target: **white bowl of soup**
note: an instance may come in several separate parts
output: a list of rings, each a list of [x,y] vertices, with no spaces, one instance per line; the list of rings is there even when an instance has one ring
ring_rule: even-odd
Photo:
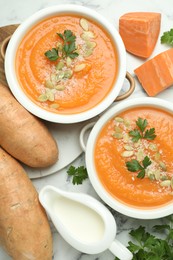
[[[103,201],[118,212],[131,217],[142,219],[153,219],[163,217],[173,213],[173,119],[173,108],[172,103],[160,99],[147,97],[128,100],[115,105],[104,114],[95,124],[89,136],[86,147],[86,164],[89,177],[94,188]],[[81,131],[81,137],[82,143],[87,127]]]
[[[126,75],[126,54],[124,46],[120,36],[115,27],[102,16],[93,10],[82,6],[74,5],[58,5],[43,9],[34,14],[22,23],[13,34],[7,47],[5,58],[5,70],[7,81],[12,92],[18,101],[28,110],[35,115],[43,119],[54,122],[63,123],[73,123],[86,120],[97,115],[106,109],[113,102],[120,92]]]

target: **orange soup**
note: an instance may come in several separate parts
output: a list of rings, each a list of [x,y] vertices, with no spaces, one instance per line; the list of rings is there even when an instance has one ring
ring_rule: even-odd
[[[108,94],[112,88],[118,72],[118,66],[117,53],[114,47],[110,36],[97,24],[91,20],[80,17],[69,15],[62,15],[49,18],[39,23],[28,32],[21,42],[16,55],[16,70],[19,83],[31,100],[47,110],[61,114],[72,114],[82,112],[90,109],[102,101]]]
[[[95,165],[97,173],[101,182],[107,191],[118,200],[128,205],[135,207],[140,207],[145,209],[150,208],[154,208],[169,203],[173,201],[173,120],[173,116],[167,112],[158,109],[147,107],[142,107],[138,108],[133,108],[123,112],[109,121],[102,129],[96,141],[94,154],[95,158]]]

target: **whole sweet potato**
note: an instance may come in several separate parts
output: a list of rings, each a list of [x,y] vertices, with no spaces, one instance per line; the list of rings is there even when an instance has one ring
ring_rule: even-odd
[[[15,99],[11,93],[8,88],[0,84],[0,146],[10,154],[14,157],[30,167],[46,167],[51,165],[55,163],[58,159],[58,148],[56,143],[52,136],[49,132],[45,125],[37,118],[31,114]]]
[[[52,260],[52,238],[49,224],[47,216],[38,199],[38,193],[22,167],[16,160],[0,148],[0,243],[14,260]]]

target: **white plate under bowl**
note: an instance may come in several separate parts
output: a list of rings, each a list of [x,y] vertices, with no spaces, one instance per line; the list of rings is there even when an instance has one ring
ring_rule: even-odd
[[[79,141],[79,136],[81,129],[86,122],[80,122],[82,123],[71,124],[67,124],[45,123],[51,133],[55,139],[58,145],[59,149],[59,160],[52,166],[44,168],[32,168],[25,165],[24,164],[22,165],[27,173],[30,179],[39,178],[53,174],[62,169],[68,165],[78,157],[82,152],[82,150]]]

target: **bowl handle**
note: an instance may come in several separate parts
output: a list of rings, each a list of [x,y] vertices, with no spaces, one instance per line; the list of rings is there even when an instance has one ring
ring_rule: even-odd
[[[86,151],[86,141],[87,143],[85,136],[86,138],[86,134],[88,130],[92,128],[95,124],[97,122],[91,122],[87,124],[81,129],[81,130],[79,138],[80,143],[81,147],[84,152]]]
[[[133,92],[135,88],[135,80],[133,76],[128,72],[126,72],[126,79],[129,81],[130,85],[129,89],[123,94],[118,96],[117,97],[115,100],[116,101],[120,101],[130,96]]]
[[[110,251],[117,257],[121,260],[131,260],[133,257],[132,253],[119,241],[116,238],[111,244],[109,248]]]
[[[0,49],[1,56],[3,59],[4,61],[5,57],[5,54],[7,46],[11,38],[11,34],[10,36],[6,37],[2,42]]]

